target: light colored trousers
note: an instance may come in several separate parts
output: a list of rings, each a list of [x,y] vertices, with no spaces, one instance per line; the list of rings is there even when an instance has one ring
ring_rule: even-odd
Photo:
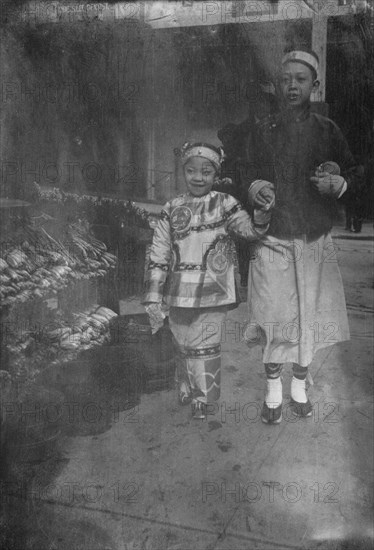
[[[175,340],[177,351],[177,357],[176,380],[178,385],[184,382],[191,391],[192,397],[197,400],[206,403],[215,401],[220,397],[221,359],[221,334],[227,311],[227,307],[198,308],[187,308],[171,307],[169,314],[169,325]]]

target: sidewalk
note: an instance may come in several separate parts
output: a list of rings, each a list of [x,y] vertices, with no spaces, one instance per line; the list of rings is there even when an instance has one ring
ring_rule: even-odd
[[[374,535],[372,511],[373,452],[372,439],[373,417],[372,338],[373,331],[372,270],[372,244],[361,239],[344,241],[337,230],[338,251],[346,293],[351,329],[351,341],[321,350],[311,367],[314,384],[310,391],[315,411],[311,419],[295,419],[289,414],[286,401],[283,422],[278,426],[266,426],[259,420],[265,382],[259,348],[249,351],[241,340],[240,331],[246,317],[245,303],[231,313],[224,330],[223,347],[222,394],[219,406],[202,422],[191,419],[190,409],[177,405],[175,391],[165,390],[143,395],[139,405],[132,409],[118,412],[111,406],[110,422],[104,425],[102,419],[79,417],[79,426],[72,426],[72,436],[66,438],[58,460],[44,461],[37,469],[30,498],[23,502],[14,498],[17,525],[26,526],[22,550],[184,550],[368,549],[372,547]],[[289,393],[290,369],[286,369],[284,377],[285,394]],[[91,403],[97,409],[101,402]]]
[[[363,223],[362,229],[360,233],[356,233],[349,231],[344,228],[344,224],[339,225],[335,225],[332,231],[332,237],[336,239],[341,239],[364,240],[374,240],[374,225],[373,221],[367,221]]]

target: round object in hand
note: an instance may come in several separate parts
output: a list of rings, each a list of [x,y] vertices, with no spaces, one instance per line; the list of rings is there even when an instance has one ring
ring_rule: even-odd
[[[332,161],[328,161],[323,163],[319,167],[322,172],[326,172],[333,175],[340,175],[340,168],[338,164]]]

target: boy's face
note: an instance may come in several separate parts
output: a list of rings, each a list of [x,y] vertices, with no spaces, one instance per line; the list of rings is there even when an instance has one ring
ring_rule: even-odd
[[[203,196],[210,192],[214,183],[216,176],[216,169],[210,161],[201,157],[191,157],[184,166],[184,175],[188,191],[194,196],[199,197]]]
[[[282,99],[289,108],[295,108],[295,109],[306,106],[310,99],[311,93],[318,88],[319,84],[318,80],[314,80],[314,76],[312,70],[303,63],[291,61],[283,65],[282,71],[280,76],[279,83]]]

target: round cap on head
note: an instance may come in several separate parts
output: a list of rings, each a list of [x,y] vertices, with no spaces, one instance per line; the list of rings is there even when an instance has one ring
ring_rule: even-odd
[[[215,166],[218,171],[224,159],[224,153],[222,148],[217,148],[211,145],[203,143],[197,143],[191,144],[186,142],[180,150],[181,161],[183,165],[192,157],[200,157],[205,158],[211,162]]]
[[[299,62],[304,64],[314,70],[317,75],[319,63],[316,54],[300,50],[295,50],[285,54],[282,60],[282,65],[283,65],[289,62]]]

